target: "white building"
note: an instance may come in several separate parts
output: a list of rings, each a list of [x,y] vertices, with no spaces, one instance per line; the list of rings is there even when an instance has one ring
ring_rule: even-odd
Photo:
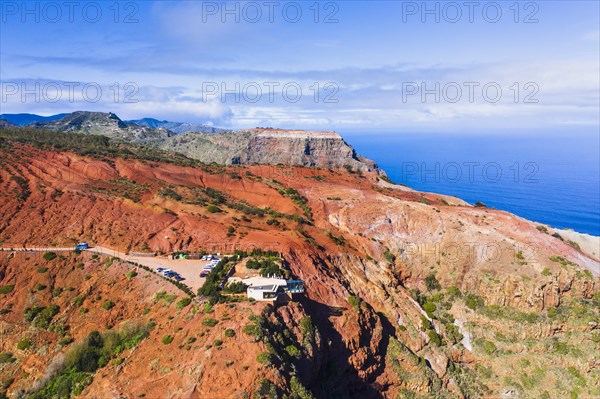
[[[258,301],[274,301],[281,295],[287,295],[297,293],[304,293],[303,280],[287,280],[280,278],[258,277],[259,276],[247,278],[242,280],[244,284],[248,285],[247,294],[249,298],[252,298]]]

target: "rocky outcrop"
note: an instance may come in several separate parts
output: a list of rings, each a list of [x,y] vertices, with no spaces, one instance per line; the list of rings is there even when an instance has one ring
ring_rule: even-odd
[[[382,173],[374,162],[361,156],[335,132],[291,130],[269,129],[253,129],[241,131],[221,132],[215,134],[192,132],[172,137],[158,144],[161,149],[179,152],[189,157],[207,163],[215,162],[222,164],[252,164],[291,165],[332,169],[339,168],[347,168],[357,171]]]

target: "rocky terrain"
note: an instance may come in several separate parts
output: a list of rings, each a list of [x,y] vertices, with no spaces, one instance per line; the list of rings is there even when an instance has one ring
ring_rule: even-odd
[[[149,143],[166,139],[175,134],[165,129],[159,128],[156,129],[125,122],[121,120],[118,116],[112,113],[89,112],[85,111],[78,111],[67,115],[60,119],[42,122],[37,122],[27,125],[33,128],[39,128],[55,130],[62,132],[75,132],[79,133],[101,135],[130,142],[150,144]]]
[[[305,281],[306,293],[294,302],[273,307],[227,297],[184,299],[188,294],[157,276],[130,264],[82,254],[51,256],[4,252],[0,264],[0,361],[0,391],[12,398],[53,392],[68,381],[80,397],[213,398],[233,397],[354,398],[587,398],[600,396],[599,349],[600,263],[583,236],[567,235],[499,210],[470,206],[458,198],[419,192],[389,182],[380,174],[356,167],[324,169],[258,164],[213,165],[124,145],[115,150],[111,143],[91,136],[54,133],[52,146],[42,134],[0,128],[0,239],[4,248],[28,246],[68,246],[81,241],[123,250],[169,252],[182,250],[230,253],[258,249],[280,251],[290,274]],[[343,149],[336,134],[262,130],[244,132],[254,151],[276,151],[282,133],[287,141],[330,143],[307,151],[323,163]],[[89,370],[77,362],[90,352],[103,355]]]
[[[152,128],[162,128],[178,134],[189,132],[212,133],[216,133],[226,131],[225,129],[218,128],[211,126],[202,124],[186,123],[163,120],[162,121],[152,118],[144,118],[142,119],[126,121],[129,123]]]
[[[328,168],[350,168],[358,171],[384,173],[379,170],[374,162],[358,155],[336,132],[319,132],[272,129],[257,129],[233,131],[180,123],[154,120],[148,118],[137,121],[123,122],[116,114],[106,113],[78,111],[54,121],[32,123],[27,127],[48,129],[66,132],[100,135],[136,144],[152,145],[166,151],[173,151],[205,163],[234,164],[250,164],[255,163],[277,165],[276,164]]]

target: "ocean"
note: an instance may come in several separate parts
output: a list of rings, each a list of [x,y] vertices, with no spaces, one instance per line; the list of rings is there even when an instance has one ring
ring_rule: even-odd
[[[537,133],[473,135],[465,134],[423,134],[364,133],[344,135],[344,139],[356,149],[358,153],[375,161],[395,183],[402,183],[417,190],[453,195],[474,204],[479,201],[490,207],[508,211],[522,217],[558,228],[569,228],[582,233],[600,236],[600,139],[598,134],[564,134],[542,135]]]

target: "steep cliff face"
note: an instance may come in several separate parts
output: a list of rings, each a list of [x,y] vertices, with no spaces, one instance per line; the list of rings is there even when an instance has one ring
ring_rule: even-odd
[[[172,137],[158,145],[161,149],[179,152],[191,158],[208,163],[214,162],[222,164],[251,164],[255,163],[277,165],[277,164],[327,168],[341,168],[346,167],[356,171],[381,173],[374,162],[358,155],[354,149],[343,140],[341,136],[334,132],[287,130],[270,129],[251,129],[253,130],[209,134],[192,132]]]

